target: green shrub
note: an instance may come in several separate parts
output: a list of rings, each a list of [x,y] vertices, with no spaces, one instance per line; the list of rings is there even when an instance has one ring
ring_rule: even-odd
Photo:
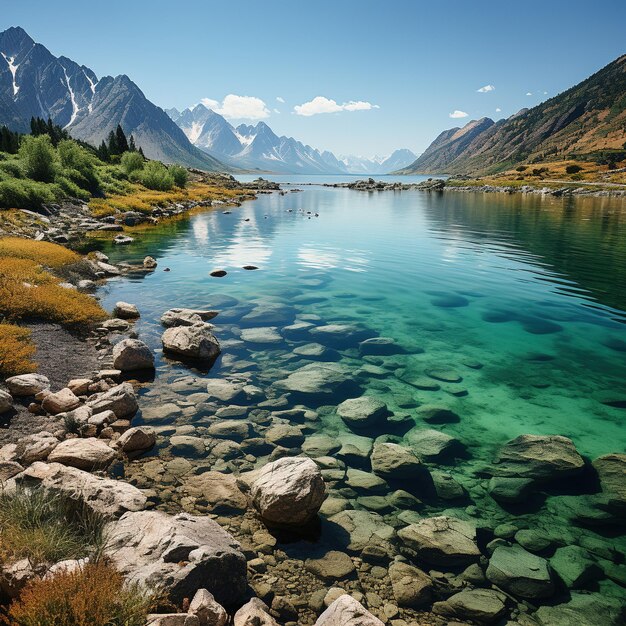
[[[84,201],[89,201],[91,197],[90,193],[81,187],[68,177],[58,175],[55,179],[55,186],[61,189],[64,195],[73,198],[77,198]]]
[[[525,171],[527,168],[527,166],[521,165],[516,168],[516,171],[521,172]]]
[[[63,175],[72,180],[75,184],[91,193],[97,193],[100,189],[100,182],[96,170],[97,160],[94,155],[71,140],[63,140],[58,145],[57,149],[60,161],[63,168]]]
[[[24,178],[24,172],[18,161],[6,161],[1,163],[0,164],[0,172],[3,172],[14,178]]]
[[[582,167],[576,164],[571,164],[567,166],[566,167],[566,173],[569,174],[576,174],[582,170]]]
[[[56,154],[49,136],[47,135],[41,135],[36,137],[30,136],[23,137],[19,152],[19,157],[23,165],[27,177],[40,182],[51,182],[54,178],[56,169],[55,166]]]
[[[173,165],[169,167],[170,174],[174,181],[174,183],[177,187],[184,188],[188,181],[188,171],[184,167],[177,165]]]
[[[144,167],[145,161],[143,157],[137,152],[129,152],[124,153],[121,157],[121,161],[120,161],[122,169],[127,173],[125,174],[130,174],[135,171],[142,170]]]
[[[56,198],[53,186],[29,180],[21,179],[11,179],[0,182],[0,207],[39,210],[43,204],[53,202]]]
[[[174,185],[174,179],[167,169],[162,163],[155,161],[149,161],[139,173],[138,179],[140,183],[149,189],[163,191],[170,191]]]

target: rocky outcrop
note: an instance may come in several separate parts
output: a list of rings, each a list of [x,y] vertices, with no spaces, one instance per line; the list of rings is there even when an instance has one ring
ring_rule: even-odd
[[[172,600],[178,603],[193,596],[200,588],[206,588],[220,604],[233,604],[242,600],[246,590],[246,560],[237,541],[210,518],[183,514],[172,516],[160,511],[139,511],[125,514],[119,521],[110,523],[105,529],[108,540],[105,552],[117,569],[130,580],[137,581],[151,588],[158,586],[164,589]]]
[[[187,326],[177,326],[167,329],[162,336],[162,342],[164,351],[168,353],[186,358],[209,361],[215,359],[220,353],[219,343],[211,331],[212,325],[202,322]]]
[[[294,526],[305,524],[315,516],[327,495],[321,472],[315,462],[305,457],[285,457],[264,466],[255,478],[250,491],[253,504],[262,519],[271,524]]]

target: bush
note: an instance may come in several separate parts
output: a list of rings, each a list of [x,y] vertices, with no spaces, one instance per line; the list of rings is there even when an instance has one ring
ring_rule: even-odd
[[[149,189],[163,191],[170,191],[174,185],[174,180],[166,167],[162,163],[155,161],[149,161],[139,173],[138,179],[140,183]]]
[[[135,171],[141,170],[144,168],[145,160],[140,153],[132,151],[124,153],[121,157],[121,161],[120,161],[122,169],[124,170],[126,174],[130,174]]]
[[[56,154],[49,135],[41,135],[36,137],[30,136],[25,136],[22,141],[19,151],[19,157],[23,164],[25,172],[27,177],[40,182],[51,182],[54,178],[56,169],[55,164]]]
[[[178,165],[173,165],[169,167],[169,171],[174,181],[174,183],[177,187],[184,188],[188,181],[188,172],[185,168]]]
[[[0,323],[0,375],[6,377],[21,374],[35,372],[37,368],[37,364],[30,359],[35,354],[36,350],[30,341],[31,330],[15,325]]]
[[[0,171],[5,173],[14,178],[24,178],[24,172],[18,161],[7,161],[0,163]]]
[[[62,560],[88,557],[98,558],[104,544],[103,533],[105,519],[91,509],[82,501],[41,489],[28,492],[19,491],[12,493],[0,492],[0,564],[27,558],[33,566],[40,564],[51,564]]]
[[[98,562],[84,567],[73,572],[61,571],[51,579],[36,579],[27,584],[21,594],[20,599],[12,604],[8,612],[9,623],[19,626],[145,626],[147,614],[156,608],[159,599],[155,594],[144,589],[136,583],[126,583],[122,575],[106,563]]]
[[[575,174],[581,171],[582,167],[576,164],[571,164],[566,166],[566,173],[569,174]]]
[[[527,168],[527,166],[521,165],[516,168],[516,171],[521,172],[525,171]]]
[[[59,143],[57,148],[60,161],[64,170],[62,174],[80,187],[92,193],[97,193],[100,189],[100,181],[96,172],[96,158],[92,154],[72,140],[64,140]]]
[[[22,179],[8,179],[0,182],[0,207],[39,210],[43,204],[54,202],[56,198],[52,187],[43,183]]]

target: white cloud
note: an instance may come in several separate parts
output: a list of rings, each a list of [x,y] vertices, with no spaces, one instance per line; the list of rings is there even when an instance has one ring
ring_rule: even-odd
[[[344,111],[352,111],[378,109],[380,106],[364,101],[351,101],[341,104],[339,104],[334,100],[322,96],[318,96],[309,101],[294,107],[294,111],[297,115],[306,116],[311,116],[324,113],[334,113]]]
[[[274,113],[279,114],[281,113],[281,111],[275,108],[273,110]]]
[[[497,112],[501,112],[501,108],[496,108],[495,111]]]
[[[490,92],[495,90],[495,86],[489,84],[477,89],[477,92],[481,93],[485,93]]]
[[[531,96],[533,95],[532,92],[528,92],[527,91],[526,96]]]
[[[215,100],[207,98],[202,99],[202,104],[228,119],[248,119],[252,120],[263,119],[269,117],[270,112],[265,102],[259,98],[250,96],[241,96],[233,94],[228,94],[221,103]]]
[[[278,96],[277,98],[276,96],[276,101],[280,103],[285,103],[285,101],[282,97]]]
[[[548,93],[549,92],[545,91],[544,90],[543,95],[547,95]]]
[[[465,112],[460,110],[454,110],[453,112],[449,114],[449,117],[455,119],[468,117],[468,113]]]

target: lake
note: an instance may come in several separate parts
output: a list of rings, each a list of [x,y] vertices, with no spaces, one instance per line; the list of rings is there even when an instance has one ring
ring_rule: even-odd
[[[599,531],[571,522],[569,493],[550,493],[530,509],[501,507],[487,493],[483,471],[505,441],[522,434],[559,434],[571,438],[579,452],[589,460],[610,452],[626,451],[626,204],[606,198],[579,199],[497,194],[398,192],[363,192],[308,185],[283,194],[265,194],[225,214],[222,207],[149,230],[130,247],[107,249],[113,261],[140,260],[149,253],[160,265],[152,274],[109,281],[101,293],[106,309],[120,299],[138,305],[142,315],[135,329],[157,354],[156,380],[142,393],[142,407],[158,404],[169,408],[143,421],[159,427],[162,436],[156,452],[126,470],[140,485],[157,487],[165,505],[206,511],[184,486],[189,477],[214,468],[237,473],[268,462],[270,448],[217,459],[193,446],[170,446],[171,435],[206,437],[217,410],[234,403],[206,399],[206,378],[248,383],[257,389],[265,411],[222,411],[221,415],[249,422],[251,438],[261,438],[275,423],[299,426],[307,439],[328,446],[329,439],[345,446],[354,434],[334,410],[345,398],[363,394],[381,399],[395,416],[386,431],[361,432],[350,442],[357,448],[378,435],[409,445],[415,428],[433,428],[459,440],[466,451],[452,462],[428,464],[432,471],[449,474],[467,492],[459,501],[425,495],[420,505],[384,505],[374,487],[331,481],[331,494],[349,501],[349,507],[380,513],[393,527],[445,511],[492,528],[509,523],[559,537],[567,543],[604,542],[625,551],[623,536],[607,538]],[[162,357],[160,315],[170,307],[215,308],[221,311],[213,322],[224,353],[207,373]],[[322,363],[340,369],[346,380],[329,390],[284,395],[284,382],[296,369]],[[367,455],[338,454],[349,466],[367,471]],[[604,595],[624,598],[624,589],[606,578],[599,583]],[[452,417],[426,422],[424,407],[446,409]],[[302,406],[308,415],[289,418],[266,414]],[[335,545],[335,537],[322,526],[320,541]],[[223,279],[208,276],[216,267],[228,271]],[[305,178],[277,177],[284,182],[303,183]],[[313,182],[336,182],[335,177],[321,177]],[[359,343],[375,336],[387,339],[379,342]]]

